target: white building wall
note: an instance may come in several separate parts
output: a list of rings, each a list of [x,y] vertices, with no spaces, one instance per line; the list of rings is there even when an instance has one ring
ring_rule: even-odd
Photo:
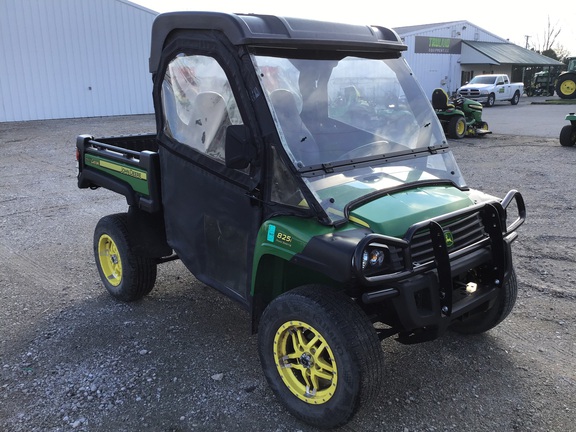
[[[0,122],[9,121],[153,113],[151,76],[148,70],[151,26],[156,13],[124,0],[0,0]]]
[[[446,38],[487,42],[505,42],[507,41],[482,29],[466,21],[458,21],[439,26],[428,30],[400,35],[409,49],[403,55],[429,98],[430,98],[435,88],[442,88],[450,94],[456,91],[460,84],[462,69],[460,65],[461,54],[439,54],[415,53],[416,36]]]

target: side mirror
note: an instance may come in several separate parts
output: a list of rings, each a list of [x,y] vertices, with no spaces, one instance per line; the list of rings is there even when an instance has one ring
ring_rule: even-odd
[[[225,146],[225,163],[228,168],[237,169],[241,170],[247,168],[256,155],[256,151],[249,138],[249,131],[246,125],[232,125],[227,127],[226,131]]]

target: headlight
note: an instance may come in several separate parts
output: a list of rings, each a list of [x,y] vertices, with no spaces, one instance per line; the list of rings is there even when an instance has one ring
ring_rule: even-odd
[[[364,250],[362,257],[362,269],[370,273],[379,270],[383,268],[387,260],[389,253],[387,248],[376,247],[371,245]]]
[[[363,269],[368,265],[371,267],[377,266],[381,266],[384,261],[385,255],[383,251],[379,249],[373,249],[370,251],[365,251],[363,258]]]
[[[410,244],[405,240],[379,234],[371,233],[362,238],[358,243],[354,252],[351,263],[354,271],[360,280],[360,284],[371,285],[379,283],[385,280],[391,280],[408,273],[413,267],[410,255]]]

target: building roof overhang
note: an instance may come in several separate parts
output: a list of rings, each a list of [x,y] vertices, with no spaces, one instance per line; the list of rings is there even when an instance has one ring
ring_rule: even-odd
[[[541,66],[563,66],[562,62],[553,59],[511,43],[501,43],[487,42],[469,41],[463,40],[460,63],[463,64],[481,64],[504,65]]]

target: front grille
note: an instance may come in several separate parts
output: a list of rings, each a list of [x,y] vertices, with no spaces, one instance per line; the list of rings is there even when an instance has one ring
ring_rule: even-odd
[[[459,91],[459,94],[465,97],[479,97],[480,95],[480,91],[477,89],[463,89]]]
[[[470,245],[483,239],[486,235],[482,221],[478,213],[474,213],[464,217],[455,218],[441,223],[444,232],[449,231],[452,235],[454,243],[447,251],[452,252],[458,250]],[[413,265],[423,264],[434,259],[434,253],[429,229],[423,228],[415,232],[411,242],[411,253]]]

